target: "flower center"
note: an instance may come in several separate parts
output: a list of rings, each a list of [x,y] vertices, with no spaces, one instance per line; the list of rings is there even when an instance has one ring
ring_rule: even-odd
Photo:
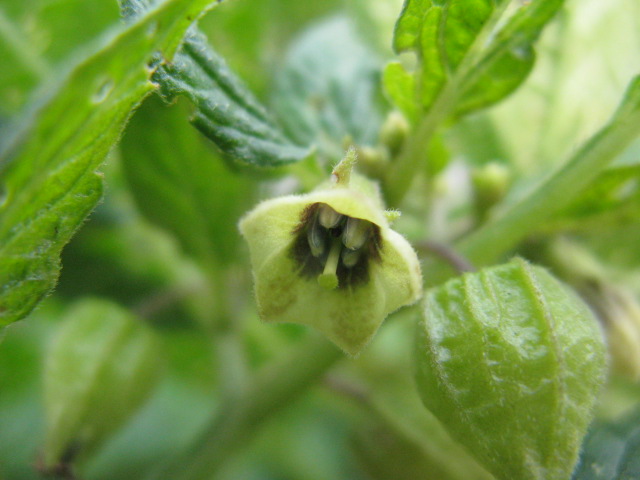
[[[354,286],[368,280],[368,258],[379,258],[380,240],[379,228],[374,224],[366,220],[351,217],[338,213],[329,204],[317,203],[309,206],[303,213],[300,224],[295,231],[298,235],[294,248],[294,256],[302,265],[302,273],[317,277],[318,284],[329,290],[341,287]]]

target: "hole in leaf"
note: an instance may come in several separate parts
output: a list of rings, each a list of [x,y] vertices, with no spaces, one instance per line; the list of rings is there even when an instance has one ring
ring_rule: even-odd
[[[147,26],[146,31],[146,36],[150,38],[154,37],[156,34],[158,30],[158,22],[156,21],[157,22],[152,22]]]
[[[92,103],[96,104],[101,103],[106,100],[106,99],[113,89],[114,83],[112,80],[107,78],[102,80],[98,82],[98,86],[91,98]]]

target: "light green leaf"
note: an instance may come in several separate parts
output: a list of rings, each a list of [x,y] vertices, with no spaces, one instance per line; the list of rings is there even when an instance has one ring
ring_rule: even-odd
[[[463,444],[499,480],[562,480],[570,477],[582,440],[592,416],[592,410],[606,374],[605,348],[599,327],[589,308],[571,291],[543,269],[517,259],[509,263],[459,277],[429,292],[426,297],[417,340],[417,382],[423,402],[441,421],[453,437]]]
[[[254,183],[230,171],[202,136],[185,121],[184,109],[163,106],[158,100],[150,97],[137,111],[130,122],[121,144],[122,163],[124,171],[139,209],[154,223],[166,229],[177,237],[185,251],[200,261],[202,265],[209,268],[233,260],[239,241],[236,224],[242,212],[253,203]]]
[[[25,128],[15,135],[16,142],[2,155],[0,163],[3,197],[0,209],[0,325],[5,325],[26,316],[54,286],[60,266],[60,251],[101,197],[102,181],[97,169],[118,137],[132,109],[153,87],[149,82],[147,64],[158,50],[166,57],[171,57],[190,23],[210,4],[210,0],[169,0],[152,13],[113,36],[106,45],[79,63],[55,92],[32,109],[32,115],[26,117]]]
[[[432,1],[428,0],[407,0],[396,27],[394,39],[394,46],[398,52],[413,51],[417,56],[418,64],[413,73],[417,79],[413,94],[415,101],[426,113],[439,101],[439,108],[445,108],[447,114],[459,115],[488,106],[501,100],[519,86],[528,75],[534,63],[533,45],[546,24],[562,6],[564,0],[535,0],[522,5],[505,20],[508,1],[478,0],[467,1],[451,0]],[[398,96],[390,78],[385,86],[394,102]]]
[[[419,39],[425,13],[433,6],[432,0],[405,0],[403,7],[395,27],[393,42],[393,47],[398,53],[414,49],[419,47]]]
[[[299,161],[309,155],[308,148],[294,144],[283,132],[253,95],[228,67],[226,63],[208,44],[205,37],[194,29],[188,35],[181,49],[172,63],[161,66],[153,76],[153,81],[158,83],[161,95],[169,102],[179,95],[185,95],[197,107],[192,119],[193,124],[219,147],[222,152],[239,162],[260,167],[275,167]]]
[[[585,440],[580,462],[572,478],[574,480],[631,480],[640,478],[640,411],[636,410],[614,421],[608,422],[599,422],[593,425]]]
[[[276,90],[273,100],[274,106],[287,132],[298,142],[305,145],[314,144],[326,155],[334,159],[340,158],[344,152],[344,139],[349,136],[357,144],[371,144],[376,141],[381,122],[381,117],[378,104],[380,72],[378,59],[357,35],[354,27],[347,18],[338,16],[321,22],[305,32],[293,43],[286,60],[276,79]]]
[[[399,110],[404,113],[407,118],[414,122],[418,119],[418,106],[416,105],[414,93],[415,85],[415,77],[405,70],[401,63],[397,62],[391,62],[385,68],[383,72],[383,83],[386,89],[386,93]]]

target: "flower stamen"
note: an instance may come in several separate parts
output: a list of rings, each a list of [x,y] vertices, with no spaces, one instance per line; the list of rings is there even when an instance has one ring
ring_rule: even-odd
[[[329,290],[335,289],[338,285],[338,280],[337,271],[342,245],[339,237],[332,240],[331,248],[323,271],[317,278],[319,284],[323,287]]]
[[[362,249],[353,250],[346,248],[342,250],[341,258],[343,265],[347,268],[351,268],[355,266],[358,262],[360,258],[362,253]]]
[[[328,229],[334,228],[339,224],[342,219],[342,215],[337,212],[330,206],[326,204],[321,204],[319,208],[318,216],[320,224],[324,227]]]
[[[370,230],[371,223],[365,220],[349,217],[346,223],[342,237],[342,241],[345,246],[346,247],[351,250],[356,250],[362,247],[367,241],[370,235]]]
[[[319,222],[319,214],[316,214],[312,220],[307,233],[307,239],[311,254],[315,257],[319,257],[325,252],[326,248],[326,232],[322,227]]]

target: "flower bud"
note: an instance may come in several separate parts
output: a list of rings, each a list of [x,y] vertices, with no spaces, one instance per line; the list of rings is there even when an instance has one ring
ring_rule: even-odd
[[[485,216],[489,209],[499,202],[506,194],[511,182],[511,173],[506,166],[497,162],[491,162],[473,171],[471,178],[475,196],[476,206],[481,216]]]
[[[401,149],[410,132],[410,125],[402,114],[396,111],[389,113],[380,130],[380,140],[389,150],[391,156],[395,156]]]
[[[372,337],[386,316],[402,306],[415,302],[421,294],[421,275],[417,256],[406,240],[391,229],[375,185],[351,173],[355,160],[355,154],[352,149],[332,173],[333,182],[307,195],[281,197],[261,203],[240,221],[240,231],[248,242],[252,261],[259,315],[265,322],[293,322],[315,327],[350,355],[357,355]]]

